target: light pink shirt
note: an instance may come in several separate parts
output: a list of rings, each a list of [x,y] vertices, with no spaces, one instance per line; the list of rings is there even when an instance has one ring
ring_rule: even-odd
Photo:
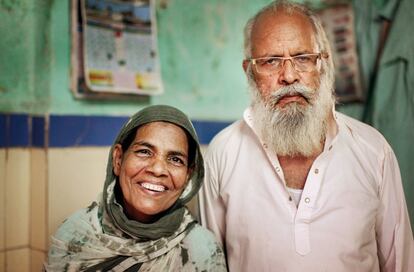
[[[202,224],[212,230],[225,248],[230,272],[249,271],[362,271],[414,271],[414,243],[403,192],[399,169],[394,153],[383,137],[374,129],[360,122],[339,113],[335,113],[337,133],[328,133],[324,149],[314,162],[307,178],[298,208],[286,190],[283,172],[276,155],[272,154],[254,132],[251,125],[250,111],[246,109],[244,119],[231,125],[216,136],[210,145],[206,155],[206,179],[200,194],[200,212]]]

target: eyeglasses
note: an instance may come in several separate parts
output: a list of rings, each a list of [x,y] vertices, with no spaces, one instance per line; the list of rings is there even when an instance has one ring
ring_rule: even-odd
[[[255,67],[258,73],[267,75],[272,74],[279,72],[282,68],[285,61],[290,60],[294,68],[298,72],[310,72],[316,70],[317,60],[319,59],[328,57],[328,53],[314,53],[310,54],[303,54],[290,57],[270,57],[256,58],[248,59]]]

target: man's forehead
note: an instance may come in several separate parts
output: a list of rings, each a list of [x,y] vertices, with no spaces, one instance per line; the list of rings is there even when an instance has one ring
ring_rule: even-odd
[[[282,31],[286,31],[286,30],[298,32],[303,31],[314,35],[314,30],[313,25],[309,17],[297,11],[287,12],[283,10],[279,10],[275,11],[270,11],[266,12],[259,16],[253,26],[252,31],[252,36],[258,34],[260,35],[261,32]]]
[[[287,49],[290,51],[299,51],[296,53],[302,53],[314,51],[315,32],[312,23],[308,17],[298,12],[287,12],[277,10],[276,12],[272,11],[266,12],[260,16],[258,18],[253,26],[251,35],[252,51],[253,54],[257,53],[261,55],[264,53],[269,53],[266,51],[283,51]]]

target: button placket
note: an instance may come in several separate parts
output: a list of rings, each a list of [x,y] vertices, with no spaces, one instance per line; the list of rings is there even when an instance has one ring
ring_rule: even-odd
[[[303,256],[308,254],[311,252],[310,235],[310,227],[311,217],[313,213],[313,209],[312,204],[309,197],[305,197],[303,201],[307,204],[305,205],[300,205],[297,215],[295,219],[295,247],[297,253]]]
[[[303,256],[308,254],[311,252],[310,235],[310,224],[313,212],[314,212],[316,200],[316,195],[318,194],[322,180],[321,178],[323,175],[324,163],[319,161],[315,161],[314,167],[311,171],[309,176],[307,180],[307,184],[305,187],[300,205],[295,219],[295,245],[297,253]]]
[[[302,256],[306,255],[311,252],[310,245],[310,244],[309,224],[305,223],[296,223],[294,233],[295,231],[295,244],[296,252]]]

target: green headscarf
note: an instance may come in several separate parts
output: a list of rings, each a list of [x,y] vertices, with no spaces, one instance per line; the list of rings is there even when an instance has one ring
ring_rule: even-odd
[[[200,151],[200,147],[194,127],[186,115],[182,112],[174,107],[163,105],[157,105],[155,106],[150,106],[134,114],[123,127],[117,137],[109,153],[106,178],[103,193],[103,201],[104,205],[102,212],[107,213],[117,227],[125,233],[134,238],[144,240],[153,240],[173,234],[179,227],[183,219],[185,209],[184,205],[196,195],[201,185],[204,175],[203,159]],[[124,144],[131,134],[135,134],[138,128],[142,125],[157,121],[168,122],[177,125],[186,131],[195,145],[194,167],[189,181],[185,189],[180,197],[173,206],[163,213],[162,217],[152,223],[143,223],[133,220],[128,219],[123,210],[123,208],[116,200],[115,194],[113,193],[115,184],[117,182],[117,178],[113,172],[112,153],[116,144]],[[105,225],[103,221],[104,230]]]

